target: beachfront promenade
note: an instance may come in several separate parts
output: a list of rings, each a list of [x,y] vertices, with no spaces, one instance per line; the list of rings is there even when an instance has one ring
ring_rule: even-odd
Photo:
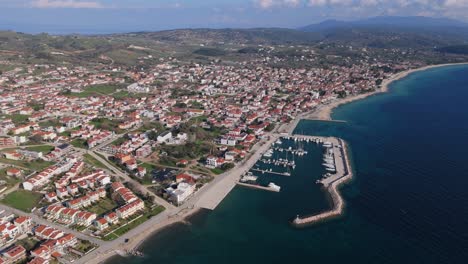
[[[338,190],[341,185],[347,182],[352,179],[353,175],[350,165],[348,150],[346,145],[343,140],[334,138],[336,139],[341,147],[339,152],[335,152],[335,157],[337,172],[336,174],[328,178],[321,180],[321,182],[330,194],[333,202],[333,208],[329,211],[324,212],[319,214],[306,217],[302,217],[298,216],[293,220],[293,225],[300,227],[309,225],[332,218],[338,217],[342,215],[344,211],[345,204],[343,199]]]

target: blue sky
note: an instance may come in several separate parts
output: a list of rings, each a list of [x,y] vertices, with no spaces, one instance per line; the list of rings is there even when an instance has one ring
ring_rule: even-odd
[[[147,30],[157,30],[194,27],[208,27],[213,28],[236,27],[240,28],[255,27],[298,27],[328,19],[350,20],[381,15],[415,15],[456,18],[468,22],[468,0],[178,0],[174,1],[166,0],[0,0],[0,29],[8,29],[34,33],[45,31],[52,33],[105,33]]]

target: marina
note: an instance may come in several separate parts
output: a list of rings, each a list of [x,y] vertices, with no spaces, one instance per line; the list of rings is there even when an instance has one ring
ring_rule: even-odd
[[[339,186],[351,180],[353,176],[352,170],[351,169],[346,146],[343,140],[337,139],[339,145],[334,145],[340,149],[337,154],[338,158],[336,164],[336,169],[337,173],[329,176],[322,179],[319,183],[323,184],[324,186],[330,194],[333,202],[333,209],[322,213],[310,216],[304,217],[297,215],[292,224],[297,227],[307,226],[324,220],[341,216],[343,213],[345,204],[343,199],[338,190]],[[334,148],[331,145],[330,148]]]
[[[348,174],[348,170],[345,164],[344,142],[340,139],[331,137],[319,137],[300,135],[285,135],[272,142],[270,147],[264,152],[260,154],[260,157],[254,165],[242,176],[238,183],[239,185],[256,189],[271,190],[271,181],[268,186],[264,186],[265,182],[262,180],[265,175],[280,176],[292,176],[296,165],[296,159],[306,158],[308,152],[307,150],[308,144],[316,144],[323,148],[323,152],[322,165],[325,172],[316,183],[321,184],[326,188],[330,187],[334,183]],[[280,191],[279,187],[276,191]]]

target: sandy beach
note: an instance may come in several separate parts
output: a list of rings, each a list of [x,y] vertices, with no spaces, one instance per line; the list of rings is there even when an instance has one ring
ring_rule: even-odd
[[[117,254],[117,251],[123,252],[128,251],[137,250],[145,240],[152,236],[157,232],[162,229],[176,223],[185,221],[190,216],[198,212],[199,208],[192,208],[190,209],[182,210],[175,215],[170,215],[167,210],[157,217],[161,220],[156,224],[151,225],[152,221],[148,221],[142,224],[145,228],[145,231],[137,233],[131,231],[125,236],[131,238],[127,244],[120,243],[116,249],[115,245],[103,248],[98,248],[93,252],[79,260],[78,263],[103,263],[109,258]],[[403,78],[415,72],[427,70],[433,68],[455,65],[459,65],[468,64],[468,63],[456,63],[450,64],[433,65],[405,71],[396,74],[389,78],[385,79],[382,83],[381,88],[373,92],[359,95],[337,100],[325,105],[321,105],[317,107],[312,111],[299,117],[296,123],[302,119],[327,120],[331,120],[331,115],[334,108],[354,101],[359,100],[381,93],[387,92],[390,84],[395,81]],[[344,177],[342,181],[338,181],[333,185],[332,190],[338,197],[336,211],[342,213],[344,205],[344,201],[340,200],[340,196],[337,191],[340,185],[352,178],[352,172],[348,177]]]
[[[334,109],[339,106],[355,101],[363,99],[377,94],[382,93],[388,92],[389,86],[392,82],[396,81],[405,77],[413,73],[430,69],[435,68],[448,66],[468,64],[468,63],[454,63],[452,64],[448,64],[432,65],[414,69],[409,70],[398,73],[384,80],[381,85],[381,88],[373,92],[354,96],[348,97],[344,99],[338,99],[328,104],[319,106],[313,111],[307,115],[307,119],[326,120],[331,120],[331,115]]]

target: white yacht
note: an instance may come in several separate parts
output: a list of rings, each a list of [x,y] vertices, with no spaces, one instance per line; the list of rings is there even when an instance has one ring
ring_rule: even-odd
[[[272,157],[273,153],[273,150],[270,149],[262,155],[265,157]]]
[[[279,192],[281,187],[277,185],[272,182],[270,182],[268,186],[268,187],[274,191]]]
[[[258,177],[253,175],[246,175],[242,177],[240,181],[242,182],[255,181],[256,181]]]

